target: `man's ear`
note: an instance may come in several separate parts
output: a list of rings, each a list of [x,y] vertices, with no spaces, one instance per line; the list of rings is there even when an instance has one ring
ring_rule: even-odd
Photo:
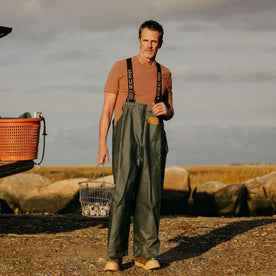
[[[139,36],[138,38],[138,44],[140,48],[141,46],[141,40]]]
[[[159,50],[162,46],[163,42],[163,40],[159,42],[158,48]]]

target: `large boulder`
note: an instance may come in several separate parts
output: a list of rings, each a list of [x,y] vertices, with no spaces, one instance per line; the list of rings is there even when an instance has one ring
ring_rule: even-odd
[[[17,174],[1,179],[0,186],[0,199],[7,204],[10,209],[15,213],[22,213],[20,205],[20,201],[24,199],[25,196],[34,190],[38,190],[51,184],[51,181],[47,178],[41,175],[37,174],[32,175],[30,174]]]
[[[193,195],[194,204],[196,212],[201,215],[212,216],[235,216],[240,215],[243,211],[243,204],[245,192],[245,188],[244,185],[239,185],[235,184],[231,185],[216,181],[211,181],[203,184],[195,188]]]
[[[249,215],[253,216],[266,215],[272,215],[276,213],[276,172],[272,172],[272,173],[259,177],[252,179],[250,179],[244,183],[246,190],[246,198],[248,211]]]
[[[0,199],[5,202],[14,213],[49,213],[54,214],[74,211],[75,208],[79,208],[80,205],[78,201],[79,187],[78,183],[87,180],[87,178],[80,178],[60,181],[53,183],[47,178],[37,174],[18,174],[4,178],[0,184]]]
[[[226,185],[228,184],[223,183],[219,181],[208,181],[210,182],[206,182],[196,187],[193,193],[193,196],[198,193],[199,194],[208,194],[212,195],[216,193],[218,191],[228,186]]]
[[[162,195],[161,214],[179,214],[188,212],[189,207],[188,202],[191,192],[190,182],[189,178],[189,174],[187,170],[178,166],[173,166],[169,167],[166,167],[165,171],[164,184],[163,188]]]
[[[189,174],[187,170],[181,167],[177,166],[169,166],[171,167],[166,167],[165,171],[164,184],[163,188],[166,190],[170,190],[179,191],[185,192],[189,194],[191,191],[189,178]]]
[[[263,183],[264,188],[267,198],[271,203],[273,209],[273,213],[276,214],[276,172],[273,172],[271,173],[257,179]]]

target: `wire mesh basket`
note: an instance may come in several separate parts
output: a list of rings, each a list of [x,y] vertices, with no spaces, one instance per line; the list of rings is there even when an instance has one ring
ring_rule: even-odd
[[[82,215],[90,217],[101,218],[108,217],[110,213],[110,209],[114,191],[115,184],[111,183],[106,183],[103,176],[102,180],[96,180],[94,179],[89,181],[81,182],[79,184],[79,193],[82,212]]]

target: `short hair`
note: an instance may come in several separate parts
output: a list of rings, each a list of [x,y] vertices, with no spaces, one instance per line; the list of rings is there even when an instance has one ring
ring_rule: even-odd
[[[163,35],[164,33],[162,25],[157,22],[153,20],[150,20],[146,21],[142,24],[141,25],[139,28],[139,38],[141,38],[141,34],[143,29],[147,28],[151,30],[158,31],[160,35],[159,36],[159,41],[160,43],[163,39]]]

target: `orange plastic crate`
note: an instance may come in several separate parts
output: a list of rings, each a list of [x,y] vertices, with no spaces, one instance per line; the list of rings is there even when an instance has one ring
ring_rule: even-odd
[[[33,118],[29,119],[0,119],[0,160],[7,161],[32,160],[37,158],[39,139],[41,118]]]

